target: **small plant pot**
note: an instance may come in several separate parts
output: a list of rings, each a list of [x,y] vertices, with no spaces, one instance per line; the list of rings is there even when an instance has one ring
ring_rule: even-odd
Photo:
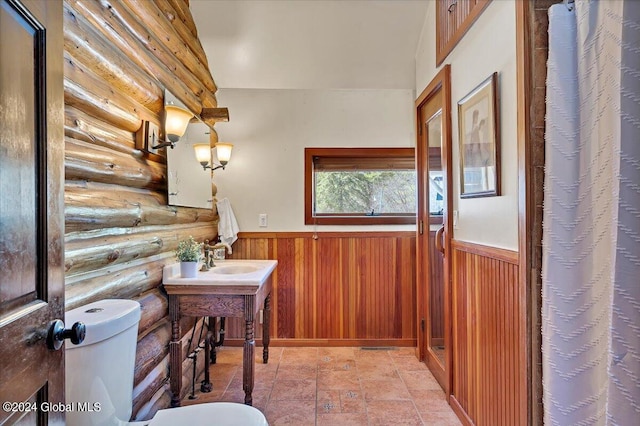
[[[180,262],[180,266],[181,276],[183,278],[194,278],[197,276],[197,272],[198,262]]]

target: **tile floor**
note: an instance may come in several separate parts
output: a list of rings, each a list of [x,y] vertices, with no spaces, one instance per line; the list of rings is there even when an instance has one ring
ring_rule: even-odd
[[[330,348],[291,348],[271,347],[269,364],[262,364],[262,348],[256,346],[255,385],[252,404],[265,414],[270,425],[334,425],[430,425],[439,426],[460,425],[459,421],[445,400],[443,392],[425,365],[416,359],[413,348],[398,348],[390,350],[369,350],[348,347]],[[218,401],[244,402],[242,387],[242,347],[221,347],[218,353],[217,363],[210,368],[213,391],[207,394],[198,394],[198,399],[194,401],[185,400],[185,405],[192,403]]]

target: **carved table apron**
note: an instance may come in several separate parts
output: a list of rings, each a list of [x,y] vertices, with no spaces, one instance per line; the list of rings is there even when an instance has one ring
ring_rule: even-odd
[[[252,405],[252,393],[254,385],[254,352],[255,348],[254,331],[255,319],[260,307],[260,302],[264,301],[263,336],[263,363],[268,363],[268,349],[270,338],[269,330],[270,326],[270,301],[273,278],[269,277],[261,286],[254,291],[248,292],[235,286],[226,293],[222,292],[219,287],[214,289],[208,286],[165,285],[169,298],[169,314],[172,325],[172,335],[170,343],[170,386],[172,394],[171,406],[176,407],[181,405],[182,379],[182,348],[180,320],[181,316],[240,317],[245,319],[245,339],[243,349],[243,388],[245,392],[245,404]]]

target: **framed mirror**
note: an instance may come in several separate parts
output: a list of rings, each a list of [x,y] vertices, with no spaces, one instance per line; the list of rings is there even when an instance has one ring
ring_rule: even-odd
[[[185,133],[173,147],[166,147],[168,191],[168,204],[178,206],[213,209],[212,182],[211,170],[203,168],[197,160],[193,146],[194,144],[203,143],[210,144],[210,129],[208,125],[200,121],[194,116]],[[171,104],[186,108],[171,92],[165,90],[165,104]]]

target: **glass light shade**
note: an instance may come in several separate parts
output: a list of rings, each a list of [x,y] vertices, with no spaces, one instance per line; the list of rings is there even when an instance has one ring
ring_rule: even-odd
[[[165,105],[165,133],[171,142],[176,142],[183,136],[190,121],[193,116],[191,112],[183,108],[173,105]]]
[[[209,164],[211,161],[211,147],[209,143],[201,143],[197,144],[194,144],[193,147],[195,151],[195,155],[198,162],[202,164],[203,166]]]
[[[215,147],[216,147],[218,161],[222,164],[224,165],[228,163],[230,159],[231,153],[233,146],[233,144],[227,143],[216,143]]]

